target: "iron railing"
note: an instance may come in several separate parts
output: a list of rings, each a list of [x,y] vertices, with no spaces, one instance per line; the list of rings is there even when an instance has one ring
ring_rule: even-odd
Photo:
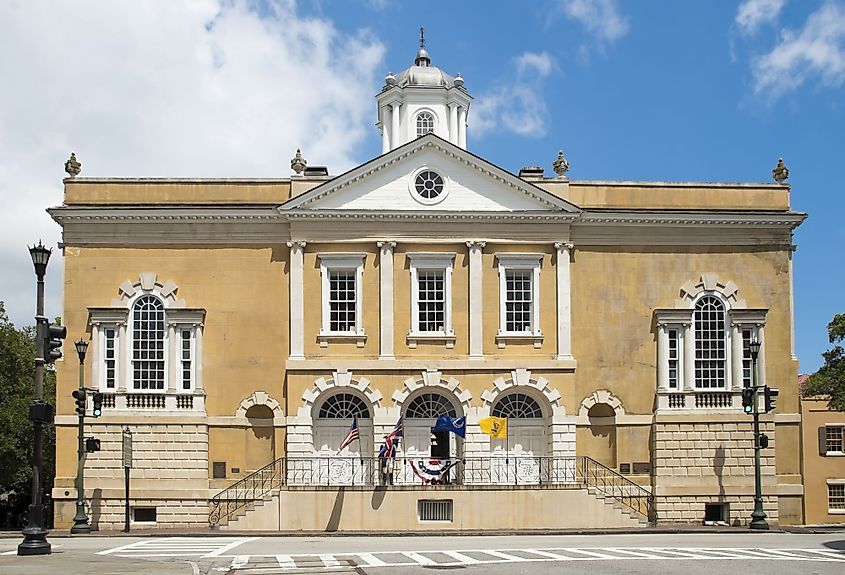
[[[603,496],[611,498],[649,520],[654,522],[654,499],[649,491],[609,468],[586,456],[568,457],[510,456],[467,457],[449,460],[440,460],[423,457],[398,457],[394,459],[381,459],[374,457],[282,457],[240,480],[211,498],[210,525],[216,526],[230,518],[244,508],[282,486],[365,486],[388,485],[420,486],[430,484],[473,486],[532,486],[585,487],[593,488]],[[448,468],[441,474],[436,470]]]
[[[657,522],[653,494],[646,489],[613,470],[587,456],[579,456],[578,470],[579,474],[579,483],[596,490],[604,496],[609,497],[645,518],[651,523]]]

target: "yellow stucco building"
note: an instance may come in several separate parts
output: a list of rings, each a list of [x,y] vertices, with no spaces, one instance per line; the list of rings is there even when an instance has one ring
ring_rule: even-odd
[[[237,529],[330,530],[622,526],[647,522],[747,521],[753,505],[754,480],[752,420],[741,408],[741,390],[753,380],[748,343],[760,341],[759,382],[781,389],[777,409],[761,418],[771,445],[762,452],[764,507],[771,522],[801,523],[800,417],[792,316],[792,232],[806,216],[790,209],[790,187],[783,182],[742,184],[570,180],[562,153],[550,178],[534,167],[512,174],[467,151],[466,127],[471,98],[462,80],[434,67],[423,48],[411,68],[387,79],[377,99],[383,154],[337,177],[294,157],[291,177],[276,179],[126,179],[71,177],[64,180],[64,203],[48,211],[63,229],[65,322],[69,340],[91,340],[85,385],[104,394],[104,415],[86,419],[86,434],[100,437],[103,449],[86,460],[86,490],[93,526],[117,527],[123,522],[122,430],[133,432],[132,517],[135,527],[213,525]],[[58,368],[56,526],[68,526],[74,513],[76,422],[71,392],[77,384],[77,363],[66,358]],[[507,438],[482,434],[478,421],[491,416],[507,418]],[[377,456],[399,421],[403,432],[395,458]],[[438,416],[451,416],[466,433],[431,433]],[[354,420],[359,438],[340,449]]]

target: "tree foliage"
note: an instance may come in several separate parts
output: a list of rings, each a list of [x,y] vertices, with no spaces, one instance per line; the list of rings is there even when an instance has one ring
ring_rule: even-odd
[[[31,325],[18,330],[8,319],[3,302],[0,300],[0,493],[14,490],[19,496],[17,501],[26,501],[30,496],[32,472],[33,426],[29,418],[29,407],[33,399],[34,387],[35,329]],[[44,425],[44,437],[42,487],[46,494],[51,490],[55,471],[55,435],[53,425]],[[44,401],[55,404],[55,373],[47,368],[44,374]]]
[[[828,408],[845,412],[845,350],[841,344],[845,341],[845,314],[837,314],[828,325],[829,342],[835,346],[822,354],[825,361],[823,366],[809,378],[803,389],[804,397],[819,396],[825,396],[829,398]]]

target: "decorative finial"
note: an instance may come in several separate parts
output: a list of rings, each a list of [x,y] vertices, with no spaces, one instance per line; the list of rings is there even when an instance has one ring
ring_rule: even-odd
[[[392,72],[388,72],[387,76],[385,78],[385,85],[388,86],[394,86],[396,83],[396,79]]]
[[[561,149],[558,154],[557,159],[552,163],[553,170],[559,177],[563,178],[569,169],[570,165],[568,161],[565,159],[564,154]]]
[[[782,158],[779,158],[776,167],[772,171],[773,177],[776,182],[782,185],[789,176],[789,170],[785,165]]]
[[[425,47],[424,28],[421,25],[420,30],[420,48],[422,49],[426,48]]]
[[[74,152],[72,152],[69,158],[65,163],[64,167],[65,171],[71,178],[75,178],[81,171],[82,164],[78,162]]]
[[[290,164],[292,169],[297,175],[301,175],[307,165],[307,161],[303,157],[299,148],[297,148],[296,153]]]
[[[454,85],[457,87],[463,87],[464,85],[464,81],[459,71],[454,79]]]

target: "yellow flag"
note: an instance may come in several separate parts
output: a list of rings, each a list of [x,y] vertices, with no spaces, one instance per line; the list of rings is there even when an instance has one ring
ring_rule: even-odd
[[[482,432],[494,438],[507,438],[507,419],[498,417],[488,417],[478,421]]]

